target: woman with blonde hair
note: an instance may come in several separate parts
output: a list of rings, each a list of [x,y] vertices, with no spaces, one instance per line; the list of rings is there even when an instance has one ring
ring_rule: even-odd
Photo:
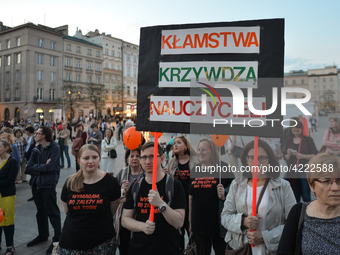
[[[329,120],[329,129],[325,131],[324,137],[323,139],[323,143],[325,150],[324,152],[327,153],[337,156],[340,156],[340,119],[335,117],[331,117]]]
[[[202,138],[198,143],[197,148],[199,164],[194,167],[195,178],[193,180],[189,189],[189,224],[190,232],[192,232],[196,241],[198,255],[207,255],[211,253],[211,247],[213,246],[216,255],[224,255],[226,244],[224,241],[225,231],[222,227],[220,221],[220,209],[222,209],[222,205],[226,198],[226,188],[228,188],[233,179],[233,175],[231,172],[229,176],[224,175],[220,182],[217,174],[215,176],[206,170],[210,168],[220,166],[220,168],[228,167],[227,163],[222,162],[219,164],[220,155],[217,147],[211,139],[207,138]],[[203,172],[198,174],[197,170]]]
[[[9,133],[4,133],[0,135],[0,139],[3,139],[8,141],[11,145],[12,149],[12,153],[10,155],[15,158],[18,163],[18,168],[20,172],[20,158],[17,146],[14,141],[13,136]]]
[[[164,168],[164,172],[172,176],[180,181],[184,189],[186,197],[186,201],[187,207],[185,215],[185,219],[183,227],[181,229],[181,250],[183,250],[185,245],[184,241],[185,229],[189,234],[189,226],[188,215],[189,211],[188,207],[189,189],[190,183],[191,185],[190,178],[190,170],[194,168],[195,165],[199,164],[199,162],[197,154],[192,147],[189,141],[186,137],[180,136],[182,137],[176,137],[173,142],[173,152],[175,156],[174,158],[170,159],[166,168]]]
[[[61,255],[76,254],[114,254],[116,248],[115,237],[115,231],[113,225],[113,217],[118,206],[121,193],[120,186],[115,178],[99,169],[99,164],[101,159],[101,155],[96,145],[88,144],[81,147],[78,154],[78,162],[80,166],[80,170],[75,174],[71,175],[66,181],[63,187],[61,197],[66,216],[59,244],[59,250]]]
[[[18,171],[18,164],[14,158],[10,154],[12,151],[11,145],[7,140],[1,139],[0,142],[0,205],[4,212],[5,218],[0,224],[0,249],[1,247],[1,242],[2,230],[4,230],[6,241],[7,249],[5,255],[10,255],[14,254],[14,244],[13,240],[14,234],[14,226],[15,204],[15,198],[16,192],[15,181]]]
[[[319,254],[340,254],[340,163],[340,159],[332,155],[326,153],[322,153],[313,157],[308,163],[307,181],[316,198],[314,201],[307,203],[301,203],[297,204],[291,209],[282,234],[277,254],[282,255]]]

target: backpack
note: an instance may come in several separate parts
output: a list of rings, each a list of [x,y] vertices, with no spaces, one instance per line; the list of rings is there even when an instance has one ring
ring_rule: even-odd
[[[171,176],[167,174],[166,175],[166,184],[165,188],[167,197],[168,199],[168,203],[167,203],[170,207],[173,198],[174,196],[174,178]],[[145,178],[143,176],[139,181],[135,181],[133,184],[131,192],[134,202],[134,208],[136,208],[137,204],[137,199],[139,192],[142,180]]]

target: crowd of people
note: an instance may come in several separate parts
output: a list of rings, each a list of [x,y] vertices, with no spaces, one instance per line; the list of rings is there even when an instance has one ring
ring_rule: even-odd
[[[37,212],[36,217],[38,229],[38,236],[26,244],[30,247],[48,241],[50,221],[54,231],[51,243],[45,253],[66,254],[115,254],[118,247],[120,254],[182,254],[185,249],[185,236],[190,236],[196,242],[197,254],[202,255],[210,254],[213,248],[216,255],[229,254],[298,254],[340,254],[340,234],[339,230],[340,212],[340,123],[339,118],[330,118],[330,125],[324,136],[323,147],[318,151],[311,137],[303,133],[303,123],[296,117],[296,126],[289,129],[283,147],[279,139],[261,138],[258,142],[257,155],[257,195],[256,212],[253,214],[253,176],[255,157],[254,140],[244,145],[241,136],[230,136],[225,146],[219,148],[209,136],[201,138],[195,148],[185,136],[174,136],[165,148],[150,141],[145,141],[135,149],[125,149],[125,169],[116,169],[117,147],[123,138],[125,130],[134,125],[132,121],[122,122],[118,121],[115,125],[94,121],[89,124],[86,131],[84,123],[76,123],[70,131],[68,123],[58,121],[53,125],[3,126],[0,137],[0,207],[4,210],[5,218],[0,224],[0,244],[3,229],[6,241],[6,255],[14,254],[14,224],[16,184],[29,181]],[[304,170],[320,165],[325,166],[327,171],[304,171],[300,174],[283,174],[274,170],[279,165],[279,159],[284,159],[289,167]],[[64,155],[68,168],[75,166],[76,172],[66,179],[59,198],[56,191],[61,169],[65,168]],[[230,170],[226,175],[213,176],[208,172],[193,173],[198,169],[210,169],[218,165]],[[61,213],[56,203],[60,198],[67,218],[61,223]],[[156,159],[156,190],[152,189],[154,157]],[[229,163],[222,161],[222,150],[228,155]],[[155,208],[154,219],[150,218],[151,205]],[[228,166],[234,166],[237,171],[233,173]],[[246,166],[251,172],[239,171]],[[74,161],[70,159],[69,151],[74,157]],[[315,198],[312,202],[311,191]]]

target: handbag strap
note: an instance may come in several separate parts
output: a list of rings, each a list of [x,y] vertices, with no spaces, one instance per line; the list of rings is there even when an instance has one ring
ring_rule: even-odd
[[[301,150],[302,138],[303,137],[300,137],[300,141],[298,151],[299,154]],[[296,167],[298,168],[299,166],[299,159],[297,159]]]
[[[267,179],[261,191],[257,204],[256,209],[256,213],[258,213],[258,209],[262,199],[265,191],[268,185],[269,181],[268,179]]]

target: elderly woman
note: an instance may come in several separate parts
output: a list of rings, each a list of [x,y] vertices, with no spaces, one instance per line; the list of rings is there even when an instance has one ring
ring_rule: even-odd
[[[230,187],[221,216],[222,225],[228,229],[225,241],[228,245],[228,249],[236,250],[245,248],[248,244],[255,245],[252,249],[252,254],[262,255],[267,254],[276,254],[283,228],[290,210],[295,203],[294,195],[289,183],[279,177],[281,171],[271,171],[268,166],[280,168],[275,154],[266,142],[258,140],[258,166],[257,195],[258,201],[262,192],[262,199],[257,204],[257,208],[256,216],[252,216],[252,203],[253,187],[252,170],[254,166],[254,142],[252,141],[245,146],[241,156],[243,175],[233,181]]]
[[[187,207],[185,217],[185,221],[183,226],[181,229],[181,248],[183,251],[185,242],[184,241],[185,230],[189,231],[189,225],[188,216],[189,208],[188,210],[189,187],[191,183],[190,180],[190,170],[194,168],[195,165],[199,164],[197,153],[195,152],[187,138],[183,137],[176,137],[173,142],[173,153],[175,154],[175,158],[172,158],[169,162],[167,166],[164,170],[164,172],[169,174],[180,181],[184,189],[186,196],[186,201]]]
[[[106,129],[105,134],[105,138],[102,140],[101,145],[101,156],[102,160],[101,169],[105,172],[114,176],[118,176],[117,175],[119,171],[117,170],[115,165],[116,159],[111,157],[111,151],[115,149],[117,145],[117,141],[113,134],[113,130],[109,129]],[[117,154],[116,152],[116,156],[117,158]]]
[[[322,153],[312,158],[308,164],[310,170],[314,170],[307,173],[307,179],[311,189],[317,199],[307,204],[303,203],[299,203],[292,208],[283,231],[282,236],[277,254],[297,255],[302,254],[340,254],[340,163],[340,158],[325,153]]]
[[[193,180],[189,189],[189,231],[193,232],[196,242],[198,255],[207,255],[211,253],[212,245],[216,255],[224,255],[225,249],[225,243],[222,237],[226,234],[221,229],[219,213],[220,200],[222,204],[225,199],[225,188],[229,186],[232,180],[232,179],[223,178],[219,184],[219,178],[213,178],[218,176],[214,176],[209,173],[196,173],[199,168],[202,172],[219,164],[219,156],[218,148],[211,139],[203,138],[198,143],[197,150],[200,164],[195,167],[195,175]],[[227,166],[223,161],[221,166]],[[227,177],[234,177],[232,175]]]
[[[324,137],[323,140],[323,144],[325,147],[325,152],[333,155],[340,156],[340,119],[333,117],[329,119],[329,129],[325,131]]]
[[[14,226],[15,204],[15,198],[16,192],[15,181],[18,171],[18,164],[15,158],[9,155],[12,151],[11,144],[6,140],[1,139],[0,142],[0,207],[3,209],[5,217],[3,221],[0,224],[0,249],[1,247],[1,242],[2,230],[4,230],[6,241],[7,249],[5,255],[9,255],[14,254],[14,244],[13,240],[14,234]]]

